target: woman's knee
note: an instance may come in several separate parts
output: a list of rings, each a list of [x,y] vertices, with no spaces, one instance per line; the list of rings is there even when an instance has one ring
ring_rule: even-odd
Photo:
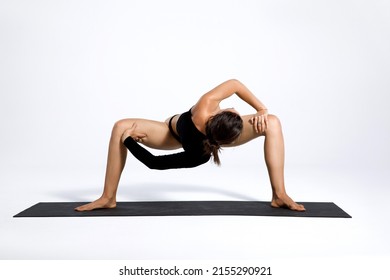
[[[113,126],[112,132],[114,133],[112,134],[117,134],[122,135],[125,130],[131,128],[134,123],[137,120],[131,119],[122,119],[117,121],[116,121]]]
[[[280,130],[281,128],[281,123],[279,118],[275,115],[269,114],[268,117],[268,121],[267,130]]]

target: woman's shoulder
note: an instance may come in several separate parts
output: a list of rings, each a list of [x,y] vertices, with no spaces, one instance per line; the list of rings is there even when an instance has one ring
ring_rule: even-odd
[[[205,133],[206,125],[207,121],[209,120],[211,116],[215,115],[215,112],[219,110],[216,108],[218,110],[211,110],[211,108],[207,106],[202,106],[202,104],[197,103],[196,105],[191,108],[191,114],[192,120],[197,129],[203,133]]]

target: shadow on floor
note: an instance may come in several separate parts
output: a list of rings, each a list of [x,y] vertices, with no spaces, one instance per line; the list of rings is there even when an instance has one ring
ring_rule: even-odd
[[[242,193],[211,186],[185,184],[169,183],[146,182],[144,183],[140,183],[133,185],[120,185],[118,191],[118,201],[163,201],[176,200],[177,195],[186,196],[189,198],[184,200],[193,200],[190,198],[195,195],[198,197],[204,195],[206,201],[209,196],[210,200],[215,197],[221,197],[221,199],[232,200],[246,200],[251,201],[260,199]],[[102,191],[101,187],[91,186],[81,186],[77,191],[67,190],[60,190],[52,193],[53,196],[69,201],[88,201],[99,197]]]

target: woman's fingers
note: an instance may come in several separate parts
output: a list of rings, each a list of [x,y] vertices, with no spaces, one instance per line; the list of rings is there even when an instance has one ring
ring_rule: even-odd
[[[124,142],[128,137],[132,137],[135,141],[140,142],[142,142],[143,138],[147,137],[145,133],[142,133],[136,130],[137,126],[136,122],[135,124],[134,122],[131,127],[125,130],[123,134],[122,135],[122,142]]]
[[[264,129],[265,131],[268,127],[268,114],[263,115],[264,117]]]
[[[258,116],[254,116],[252,119],[252,123],[253,127],[257,134],[258,132],[259,134],[259,121]]]
[[[133,135],[134,140],[138,142],[142,142],[144,137],[146,137],[146,134],[141,133],[137,133],[134,137]]]
[[[261,115],[259,118],[259,130],[262,134],[265,130],[264,115]]]
[[[259,116],[255,116],[251,118],[251,124],[252,124],[254,129],[256,133],[259,133],[259,128],[261,131],[261,122],[259,122]]]
[[[147,134],[136,131],[137,126],[135,122],[130,129],[131,131],[130,135],[135,141],[140,142],[142,142],[143,138],[147,136],[145,135]]]
[[[256,132],[257,133],[261,133],[265,132],[268,126],[268,119],[267,114],[262,114],[264,115],[256,115],[250,119],[251,124],[252,124],[254,129]]]
[[[266,128],[265,121],[265,115],[261,115],[261,122],[260,120],[261,126],[261,132],[264,132]]]
[[[262,133],[266,131],[268,126],[268,116],[269,115],[265,114],[261,116],[261,123]]]

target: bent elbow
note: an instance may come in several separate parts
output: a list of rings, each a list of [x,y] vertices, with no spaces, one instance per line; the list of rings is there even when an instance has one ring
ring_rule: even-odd
[[[237,79],[233,78],[231,79],[230,79],[226,82],[230,84],[231,84],[235,86],[243,84]]]

